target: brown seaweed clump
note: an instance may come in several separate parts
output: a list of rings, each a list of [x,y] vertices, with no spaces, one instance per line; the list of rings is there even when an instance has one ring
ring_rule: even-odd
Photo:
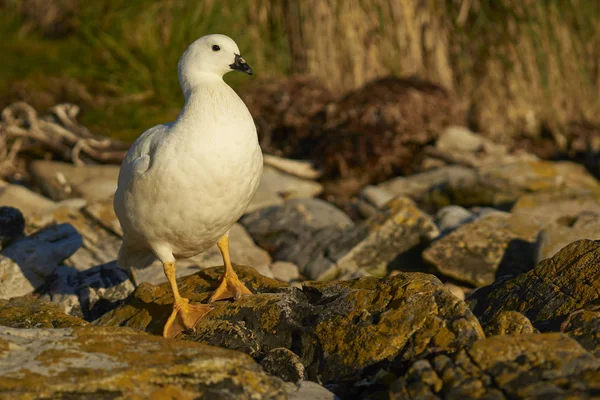
[[[300,157],[299,144],[309,136],[311,121],[315,115],[335,98],[325,86],[313,78],[306,76],[294,76],[289,78],[278,80],[263,80],[242,91],[240,95],[248,107],[255,120],[261,146],[264,152],[287,157]]]
[[[372,82],[329,105],[323,115],[322,132],[313,135],[314,141],[311,155],[322,167],[327,177],[331,179],[344,178],[352,178],[364,184],[379,182],[394,176],[414,173],[418,168],[425,146],[433,143],[448,125],[465,125],[465,114],[456,100],[443,88],[431,83],[415,79],[403,79],[389,77]]]

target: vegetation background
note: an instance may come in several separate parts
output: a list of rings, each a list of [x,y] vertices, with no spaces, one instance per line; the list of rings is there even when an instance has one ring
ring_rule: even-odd
[[[581,129],[599,134],[600,116],[600,0],[184,0],[143,1],[139,0],[0,0],[0,108],[16,100],[25,100],[41,111],[63,100],[82,106],[82,122],[95,132],[130,142],[149,126],[171,120],[177,115],[183,101],[177,81],[176,68],[178,57],[191,41],[204,34],[219,32],[233,37],[260,78],[283,77],[293,74],[309,74],[340,96],[375,78],[390,75],[402,77],[415,76],[437,83],[453,91],[468,110],[471,127],[498,140],[507,140],[514,136],[551,135],[557,143],[564,142],[571,131]],[[254,80],[230,73],[226,79],[235,87],[251,84]]]

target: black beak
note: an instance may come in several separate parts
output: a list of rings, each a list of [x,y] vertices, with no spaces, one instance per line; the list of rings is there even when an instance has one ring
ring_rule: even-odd
[[[239,54],[235,54],[235,59],[233,64],[229,64],[231,69],[239,71],[244,72],[250,75],[253,75],[253,70]]]

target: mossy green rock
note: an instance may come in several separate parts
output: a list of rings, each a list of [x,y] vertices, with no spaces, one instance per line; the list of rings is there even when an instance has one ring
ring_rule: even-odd
[[[562,322],[573,312],[600,298],[600,241],[580,240],[565,247],[554,256],[539,263],[537,267],[513,279],[499,281],[490,286],[477,290],[467,299],[475,313],[485,325],[503,311],[517,311],[525,315],[539,331],[557,330]]]
[[[454,296],[432,275],[416,273],[403,273],[387,278],[368,277],[344,282],[307,282],[301,290],[262,276],[251,268],[236,266],[239,277],[255,295],[243,297],[233,302],[216,302],[212,311],[199,321],[194,332],[188,331],[180,335],[182,339],[221,346],[243,351],[259,359],[278,348],[286,348],[294,352],[305,367],[306,376],[313,381],[320,379],[323,383],[353,380],[371,376],[379,368],[392,368],[415,357],[435,352],[452,353],[483,336],[483,330],[465,303]],[[107,314],[96,322],[101,325],[126,326],[159,334],[171,311],[172,296],[168,285],[157,286],[142,284],[123,305]],[[178,280],[181,293],[193,302],[205,302],[217,284],[222,267],[207,269]]]
[[[389,398],[397,400],[422,399],[447,399],[452,400],[475,399],[527,399],[540,398],[563,399],[581,399],[596,398],[600,390],[600,361],[582,347],[575,341],[560,333],[547,333],[514,336],[508,335],[495,336],[475,342],[470,346],[453,356],[440,355],[415,362],[401,378],[392,385]]]
[[[69,315],[65,314],[58,305],[38,299],[33,295],[26,295],[28,296],[17,297],[7,300],[0,300],[0,325],[15,328],[65,328],[86,326],[89,324],[82,319]]]
[[[19,329],[0,327],[0,398],[39,399],[47,398],[134,399],[190,399],[203,398],[236,399],[285,399],[284,383],[278,379],[269,376],[247,355],[229,350],[194,343],[162,338],[131,329],[111,327],[86,327],[59,329]]]

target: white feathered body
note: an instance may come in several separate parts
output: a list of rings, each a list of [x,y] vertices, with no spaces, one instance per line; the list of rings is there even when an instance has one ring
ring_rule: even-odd
[[[119,256],[119,264],[123,267],[139,268],[150,264],[156,256],[163,261],[168,261],[170,257],[189,258],[206,250],[218,241],[242,215],[257,189],[262,173],[262,157],[253,120],[246,106],[236,93],[223,80],[208,82],[195,89],[186,100],[185,106],[177,120],[171,124],[155,126],[138,138],[129,151],[122,165],[114,203],[116,213],[123,229],[124,240]]]

